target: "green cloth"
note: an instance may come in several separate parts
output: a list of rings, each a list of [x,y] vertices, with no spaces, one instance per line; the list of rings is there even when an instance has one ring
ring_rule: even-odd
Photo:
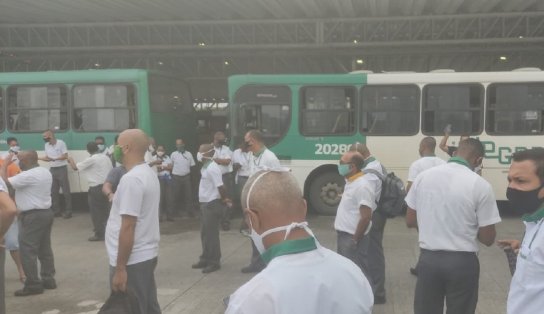
[[[316,241],[314,237],[307,237],[307,238],[292,240],[287,240],[276,244],[272,246],[260,256],[267,265],[273,258],[284,255],[295,254],[309,251],[317,249]]]

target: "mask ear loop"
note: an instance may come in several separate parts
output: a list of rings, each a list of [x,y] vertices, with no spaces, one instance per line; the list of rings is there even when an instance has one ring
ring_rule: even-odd
[[[250,197],[254,187],[259,180],[265,175],[269,173],[271,171],[265,171],[256,178],[252,183],[252,184],[249,189],[248,192],[246,200],[246,209],[249,209],[249,203]]]

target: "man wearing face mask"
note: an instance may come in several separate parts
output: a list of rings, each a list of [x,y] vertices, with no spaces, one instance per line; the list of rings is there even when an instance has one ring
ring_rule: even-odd
[[[98,153],[102,154],[107,155],[108,151],[107,153],[105,142],[105,138],[102,136],[96,136],[95,138],[95,142],[98,148]]]
[[[257,130],[250,130],[245,134],[244,139],[245,144],[249,152],[249,175],[250,177],[260,170],[280,168],[280,163],[276,155],[265,146],[263,134]],[[260,272],[265,266],[255,245],[252,242],[252,257],[249,265],[241,269],[242,273]]]
[[[174,221],[172,212],[171,207],[170,197],[172,176],[171,174],[172,166],[172,162],[170,157],[166,154],[164,145],[158,145],[156,154],[153,158],[152,162],[157,166],[159,182],[160,182],[160,201],[159,220],[162,221],[164,215],[167,221]]]
[[[259,171],[249,179],[242,193],[242,204],[247,222],[251,229],[251,237],[268,266],[230,296],[226,314],[256,313],[267,314],[279,313],[324,314],[334,313],[339,314],[370,314],[373,306],[372,290],[366,278],[357,266],[344,257],[321,246],[306,222],[306,203],[296,179],[288,172],[272,171]]]
[[[508,175],[509,184],[506,195],[513,209],[523,213],[522,219],[526,227],[523,241],[513,240],[502,240],[498,241],[499,246],[511,249],[518,253],[517,258],[516,269],[511,282],[507,305],[507,314],[527,314],[540,313],[544,307],[544,232],[541,228],[544,221],[544,148],[534,148],[533,149],[517,152],[512,155],[512,163]]]
[[[363,173],[361,169],[364,163],[364,158],[360,153],[353,151],[349,151],[342,156],[338,168],[339,174],[345,178],[346,182],[340,203],[338,208],[334,226],[337,233],[337,252],[342,255],[350,259],[357,265],[358,265],[367,278],[371,281],[371,275],[369,271],[368,256],[370,241],[368,234],[372,226],[371,222],[373,213],[377,207],[375,184],[369,179],[369,175]]]
[[[88,204],[94,229],[94,235],[88,238],[89,241],[103,241],[106,223],[109,215],[110,205],[108,199],[102,192],[103,185],[112,166],[110,159],[105,155],[99,152],[98,145],[94,142],[87,143],[87,151],[91,156],[77,164],[70,156],[67,160],[74,171],[81,171],[86,175],[89,187],[88,192]]]
[[[68,154],[67,147],[64,141],[56,138],[53,130],[47,130],[42,134],[45,145],[45,156],[38,158],[43,161],[49,162],[50,170],[53,177],[53,181],[51,193],[52,197],[52,209],[55,213],[55,217],[60,217],[62,214],[63,218],[68,219],[72,217],[72,211],[71,192],[68,177],[67,162]],[[63,214],[61,212],[60,204],[59,200],[61,187],[62,188],[65,204],[65,209]]]
[[[219,165],[223,175],[223,181],[225,185],[225,189],[228,196],[232,198],[233,192],[234,183],[233,172],[233,165],[232,163],[233,153],[227,145],[226,138],[225,134],[220,131],[214,134],[213,144],[214,148],[214,152],[213,160]],[[227,231],[230,230],[230,208],[226,207],[221,223],[223,230]]]
[[[21,149],[18,143],[18,140],[14,137],[9,137],[5,140],[8,146],[8,150],[3,156],[2,154],[2,159],[6,159],[4,158],[11,154],[12,154],[14,161],[14,162],[18,167],[19,163],[19,162],[17,158],[17,155]]]
[[[220,269],[220,262],[221,252],[220,248],[219,225],[223,215],[224,207],[232,207],[232,201],[228,196],[223,182],[221,169],[217,163],[212,159],[214,155],[214,147],[209,144],[202,144],[199,150],[203,158],[203,165],[201,171],[201,178],[199,188],[199,199],[201,211],[201,228],[202,254],[197,262],[191,266],[195,269],[202,269],[202,273],[208,273],[216,271]]]
[[[189,217],[194,217],[193,204],[193,198],[191,182],[191,167],[195,167],[195,162],[191,153],[192,152],[187,151],[183,139],[179,138],[176,141],[176,151],[172,153],[170,157],[172,164],[172,188],[171,192],[172,198],[171,200],[172,204],[172,211],[174,211],[176,204],[184,203],[182,209],[178,212],[182,213],[183,211]],[[182,201],[180,201],[180,196],[182,197]]]
[[[475,313],[478,297],[478,285],[480,269],[477,253],[479,249],[478,241],[487,246],[492,245],[496,236],[495,225],[501,221],[491,185],[472,170],[482,163],[484,152],[483,144],[478,139],[467,139],[460,142],[456,156],[451,158],[447,164],[434,167],[419,174],[413,183],[406,197],[407,208],[406,219],[407,227],[419,228],[419,242],[421,251],[418,263],[418,274],[414,302],[414,314],[427,314],[442,313],[446,301],[448,313],[461,313],[468,314]]]

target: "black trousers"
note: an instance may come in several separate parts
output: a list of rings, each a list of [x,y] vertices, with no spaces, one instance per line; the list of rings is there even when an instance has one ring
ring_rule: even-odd
[[[181,203],[183,203],[182,210],[179,210],[179,212],[185,211],[189,215],[193,215],[193,198],[191,182],[191,177],[189,174],[184,176],[172,175],[171,197],[172,211]],[[180,201],[180,197],[182,198]]]
[[[368,235],[370,240],[368,251],[368,263],[370,278],[370,282],[372,286],[374,295],[376,297],[385,297],[386,293],[385,288],[385,260],[383,246],[383,235],[387,219],[386,215],[377,210],[372,213],[372,226]]]
[[[430,251],[422,248],[418,265],[418,276],[415,293],[414,306],[414,314],[432,314],[443,313],[444,298],[446,302],[446,314],[471,314],[475,313],[478,297],[479,277],[480,269],[478,256],[473,252]]]
[[[159,217],[166,215],[166,217],[170,218],[173,216],[172,211],[172,202],[170,201],[171,191],[172,179],[167,179],[159,178],[160,188],[160,198],[159,213]]]
[[[202,253],[199,260],[209,265],[219,265],[221,256],[219,226],[223,216],[223,212],[225,207],[221,201],[217,199],[207,203],[200,203],[201,211],[201,231]]]
[[[51,207],[55,214],[59,214],[62,212],[60,206],[60,188],[62,188],[63,195],[65,200],[65,213],[70,215],[72,211],[71,192],[68,177],[68,173],[67,166],[62,166],[56,167],[49,168],[53,178],[51,189],[52,203]]]
[[[24,211],[20,214],[18,221],[19,223],[19,238],[21,261],[26,276],[25,287],[31,289],[42,289],[42,280],[47,281],[54,282],[55,269],[53,252],[51,246],[51,231],[54,218],[53,212],[49,209],[36,209],[38,210]],[[38,258],[41,266],[40,277],[38,274]]]
[[[100,185],[89,187],[88,194],[88,201],[90,213],[94,229],[94,235],[100,238],[104,238],[105,232],[105,228],[107,221],[109,217],[110,208],[110,204],[108,198],[103,194],[102,189],[102,183]]]

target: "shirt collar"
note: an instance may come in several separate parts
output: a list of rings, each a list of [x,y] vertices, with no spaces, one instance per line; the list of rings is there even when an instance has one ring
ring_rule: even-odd
[[[272,246],[261,255],[261,257],[266,264],[276,257],[285,255],[301,253],[317,249],[316,241],[314,237],[307,237],[307,238],[292,240],[287,240],[276,244]]]
[[[522,216],[522,220],[526,222],[536,222],[544,218],[544,204],[542,205],[540,209],[531,214],[526,214]]]
[[[348,183],[349,182],[352,182],[359,178],[363,176],[365,174],[361,171],[358,171],[357,173],[347,178]]]
[[[455,157],[451,157],[448,161],[448,163],[456,163],[465,166],[470,169],[472,170],[468,162],[463,158],[456,156]]]
[[[264,151],[268,148],[265,146],[263,146],[261,150],[255,153],[254,154],[255,157],[258,157],[264,153]]]

